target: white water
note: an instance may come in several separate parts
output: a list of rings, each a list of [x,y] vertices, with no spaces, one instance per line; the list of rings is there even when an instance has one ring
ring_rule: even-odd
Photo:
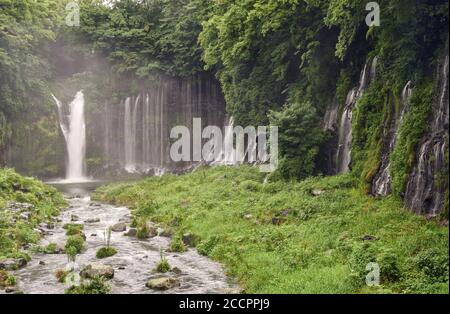
[[[60,126],[66,142],[67,154],[66,176],[65,181],[70,182],[81,182],[89,180],[87,179],[85,174],[86,138],[86,132],[84,111],[85,103],[83,91],[79,91],[72,102],[65,109],[62,102],[52,95],[57,105],[58,109]]]

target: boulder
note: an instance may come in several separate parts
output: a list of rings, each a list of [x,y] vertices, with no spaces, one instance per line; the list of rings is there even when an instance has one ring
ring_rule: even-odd
[[[100,218],[93,218],[85,220],[85,223],[91,224],[98,223],[100,222]]]
[[[158,290],[167,290],[171,289],[180,285],[180,281],[178,279],[171,277],[163,276],[165,277],[160,277],[151,279],[147,282],[146,287],[151,289]]]
[[[128,230],[129,231],[124,234],[126,236],[132,237],[136,237],[137,235],[137,229],[133,228],[132,228]]]
[[[187,246],[191,246],[192,248],[194,240],[194,236],[190,233],[186,233],[182,235],[182,239],[183,243]]]
[[[111,229],[114,232],[122,232],[126,231],[126,227],[127,228],[125,223],[118,223],[114,225],[113,225]]]
[[[80,275],[83,278],[92,279],[96,277],[100,277],[108,279],[112,279],[114,276],[114,270],[111,266],[102,264],[100,263],[93,263],[86,266],[81,270]]]
[[[315,189],[311,191],[311,193],[312,195],[318,197],[316,196],[320,196],[326,192],[324,190],[316,189]]]

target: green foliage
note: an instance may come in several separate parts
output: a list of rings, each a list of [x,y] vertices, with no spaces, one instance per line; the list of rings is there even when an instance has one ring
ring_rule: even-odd
[[[164,255],[162,251],[161,250],[160,256],[160,260],[156,267],[156,271],[162,273],[166,273],[170,271],[171,269],[171,267],[168,261]]]
[[[71,236],[67,237],[66,243],[65,245],[66,251],[69,251],[69,248],[71,248],[75,249],[76,253],[81,253],[84,247],[84,243],[85,241],[83,237],[79,235],[73,235],[75,236]]]
[[[91,295],[101,295],[108,294],[111,290],[110,286],[107,284],[106,279],[99,277],[97,277],[92,279],[87,282],[83,282],[80,286],[74,286],[67,289],[66,288],[65,294]]]
[[[6,287],[15,286],[17,282],[16,277],[10,274],[4,270],[0,270],[0,287]]]
[[[443,281],[448,274],[448,227],[442,227],[404,210],[400,199],[395,197],[375,199],[361,192],[357,179],[351,174],[327,178],[314,177],[298,182],[294,180],[290,182],[279,181],[261,185],[264,175],[251,166],[230,168],[225,167],[203,168],[187,175],[145,179],[139,183],[114,184],[100,188],[95,194],[98,199],[129,205],[137,210],[139,204],[150,198],[160,205],[150,218],[157,223],[172,226],[176,235],[188,231],[197,236],[196,247],[198,252],[223,263],[228,274],[236,278],[247,293],[434,293],[448,290],[448,282]],[[381,277],[381,288],[365,286],[366,268],[368,262],[376,262],[380,265]],[[243,189],[240,185],[253,186],[250,181],[263,187],[259,189]],[[367,234],[376,239],[372,241],[361,240]],[[325,191],[319,196],[312,195],[312,190]],[[279,218],[283,223],[273,224],[273,218]]]
[[[177,252],[181,253],[186,251],[187,250],[186,246],[183,242],[181,238],[182,237],[173,237],[170,244],[169,249],[172,252]]]
[[[279,127],[279,148],[283,157],[277,170],[282,177],[287,179],[298,178],[305,178],[314,174],[315,170],[315,161],[324,137],[323,133],[318,126],[318,118],[315,109],[308,103],[298,103],[285,108],[282,112],[271,112],[271,123]]]
[[[100,248],[96,253],[96,257],[99,259],[102,259],[113,256],[117,254],[117,250],[115,248],[111,247],[102,247],[104,248]]]
[[[410,171],[414,162],[415,154],[419,143],[424,133],[428,127],[427,121],[432,109],[432,102],[435,90],[434,89],[433,83],[427,83],[414,89],[414,92],[410,102],[410,109],[406,114],[403,122],[399,130],[399,137],[397,143],[391,156],[392,165],[391,169],[393,189],[395,193],[400,194],[404,192]]]
[[[20,251],[21,247],[26,244],[37,243],[40,237],[38,233],[34,230],[37,225],[42,222],[47,222],[59,214],[59,207],[65,206],[66,204],[61,194],[54,189],[34,179],[21,176],[10,169],[0,169],[0,257],[5,256],[25,258],[29,260],[28,256]],[[31,220],[23,220],[19,219],[20,212],[12,211],[8,209],[9,202],[20,202],[32,205],[28,210],[31,215]],[[14,218],[17,222],[13,223]]]

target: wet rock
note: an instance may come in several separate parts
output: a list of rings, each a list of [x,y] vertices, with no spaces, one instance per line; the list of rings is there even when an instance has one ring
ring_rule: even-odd
[[[185,233],[184,235],[183,233],[182,239],[183,243],[187,246],[191,246],[192,248],[194,240],[194,236],[190,233]]]
[[[167,237],[169,238],[173,236],[171,235],[173,235],[171,230],[165,229],[160,230],[162,231],[158,231],[158,235],[162,237]]]
[[[173,273],[177,275],[178,275],[182,274],[182,270],[181,269],[177,267],[173,267],[172,270]]]
[[[272,218],[272,224],[275,225],[281,225],[283,221],[281,221],[283,220],[277,217],[273,217],[275,218]]]
[[[47,229],[52,230],[56,227],[55,226],[53,223],[47,223],[46,226]]]
[[[81,270],[80,275],[83,278],[92,279],[96,277],[100,277],[108,279],[112,279],[114,276],[114,270],[111,266],[102,264],[100,263],[93,263],[86,266]]]
[[[85,223],[92,224],[101,222],[100,221],[100,219],[98,218],[93,218],[85,220]]]
[[[113,225],[111,229],[114,232],[122,232],[126,231],[126,227],[127,228],[125,223],[118,223],[114,225]]]
[[[0,269],[5,270],[16,270],[24,267],[27,265],[27,261],[23,258],[13,259],[14,258],[11,258],[7,259],[0,261]]]
[[[131,215],[127,214],[128,215],[124,215],[121,219],[120,217],[119,222],[126,223],[131,223],[133,219]]]
[[[101,204],[99,203],[92,202],[92,204],[91,202],[89,206],[94,207],[101,207]]]
[[[364,235],[362,238],[363,241],[372,241],[376,240],[376,237],[369,235]]]
[[[323,190],[319,189],[315,189],[311,191],[311,193],[312,195],[318,197],[316,196],[320,196],[324,194],[326,192]]]
[[[76,222],[80,220],[80,218],[76,215],[71,215],[71,222]]]
[[[43,261],[39,261],[39,265],[42,265],[43,266],[47,264]]]
[[[28,221],[31,219],[32,213],[30,212],[24,212],[20,214],[19,217],[20,219]]]
[[[126,236],[132,237],[136,237],[137,235],[137,229],[132,228],[128,230],[129,231],[124,234]]]
[[[31,204],[27,203],[23,203],[12,201],[11,201],[7,203],[6,209],[13,212],[17,212],[34,210],[35,208],[35,206]]]
[[[97,234],[92,234],[89,236],[93,237],[97,237]]]
[[[179,286],[181,282],[177,279],[172,277],[163,276],[165,277],[162,277],[151,279],[147,282],[146,287],[151,289],[158,290],[168,290]]]
[[[18,292],[17,288],[15,287],[6,287],[5,290],[5,292],[9,294]]]

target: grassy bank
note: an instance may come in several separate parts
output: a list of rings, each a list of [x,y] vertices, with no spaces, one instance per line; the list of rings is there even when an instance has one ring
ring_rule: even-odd
[[[247,293],[448,293],[448,227],[441,227],[437,221],[426,221],[424,217],[414,215],[403,209],[399,200],[393,198],[375,199],[361,193],[351,175],[309,179],[305,181],[286,183],[280,182],[263,184],[264,176],[256,168],[241,167],[237,168],[203,168],[193,173],[178,177],[170,175],[159,178],[149,178],[137,183],[114,184],[100,188],[94,196],[99,200],[132,206],[136,222],[144,220],[151,220],[171,229],[175,239],[188,232],[194,235],[195,244],[199,252],[223,263],[231,276],[236,277]],[[367,274],[366,267],[369,262],[377,262],[381,269],[381,287],[368,287],[365,283]]]
[[[41,223],[53,223],[53,218],[59,214],[59,207],[64,206],[65,202],[61,194],[54,189],[35,179],[21,176],[10,169],[0,169],[0,262],[5,259],[10,258],[23,258],[28,259],[24,246],[30,244],[37,243],[40,238],[40,234],[36,227]]]

